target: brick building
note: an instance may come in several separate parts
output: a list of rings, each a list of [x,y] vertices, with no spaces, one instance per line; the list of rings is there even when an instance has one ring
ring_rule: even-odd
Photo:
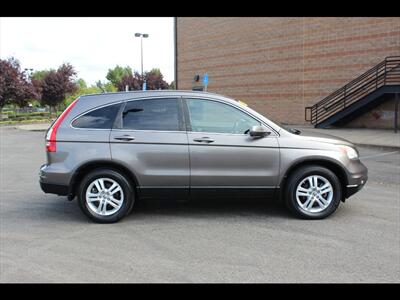
[[[254,108],[272,119],[290,124],[305,124],[304,107],[312,105],[346,84],[383,60],[388,56],[400,55],[400,18],[350,17],[272,17],[213,17],[209,18],[197,17],[177,17],[176,22],[176,80],[178,89],[192,89],[195,74],[203,75],[206,71],[209,76],[208,91],[223,94],[245,102]],[[394,102],[393,97],[353,120],[345,126],[393,128]]]

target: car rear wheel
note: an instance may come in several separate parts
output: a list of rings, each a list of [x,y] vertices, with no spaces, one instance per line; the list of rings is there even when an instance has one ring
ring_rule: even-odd
[[[87,216],[92,220],[99,223],[111,223],[119,221],[121,219],[131,211],[134,203],[134,192],[129,182],[125,176],[114,170],[108,169],[98,169],[91,172],[84,177],[79,187],[78,198],[80,207],[86,216]]]
[[[287,207],[298,217],[306,219],[321,219],[327,217],[335,211],[339,205],[342,195],[342,191],[341,184],[338,178],[333,172],[326,168],[319,166],[304,166],[295,171],[288,179],[285,192],[285,198]]]

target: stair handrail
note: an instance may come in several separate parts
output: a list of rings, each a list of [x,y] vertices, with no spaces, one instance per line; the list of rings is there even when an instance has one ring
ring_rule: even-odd
[[[343,108],[347,107],[349,103],[353,103],[354,99],[346,103],[346,101],[350,95],[354,95],[366,87],[370,88],[375,82],[375,90],[382,86],[382,79],[385,86],[386,82],[387,74],[400,66],[400,56],[387,56],[385,59],[359,76],[340,88],[336,90],[326,97],[316,103],[312,106],[305,108],[305,115],[306,121],[309,121],[313,124],[317,124],[321,118],[326,119],[330,115],[324,104],[331,102],[334,102],[329,106],[329,110],[334,107],[344,106]],[[307,119],[307,110],[311,110],[310,119]],[[322,114],[318,114],[322,107]],[[395,66],[392,66],[393,62]],[[389,65],[390,69],[387,69]]]
[[[357,82],[360,82],[369,75],[370,75],[376,72],[376,70],[386,63],[385,62],[384,60],[377,65],[365,72],[361,75],[356,78],[345,85],[338,89],[330,95],[329,95],[317,103],[315,104],[322,104],[327,101],[324,100],[329,100],[330,96],[334,94],[338,94],[353,85]]]

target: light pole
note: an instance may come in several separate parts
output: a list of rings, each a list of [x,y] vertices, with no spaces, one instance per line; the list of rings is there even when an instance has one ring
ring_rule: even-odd
[[[28,82],[32,83],[32,78],[33,68],[24,68],[24,72],[28,73],[27,74],[27,78]],[[32,104],[30,101],[28,104],[29,109],[28,107],[29,110],[32,109]]]
[[[33,68],[24,68],[24,71],[28,73],[28,80],[31,81],[31,77],[33,72]]]
[[[148,38],[149,36],[149,34],[139,33],[135,33],[135,37],[140,37],[141,39],[141,69],[142,83],[143,87],[142,88],[146,87],[145,86],[143,70],[143,38]]]

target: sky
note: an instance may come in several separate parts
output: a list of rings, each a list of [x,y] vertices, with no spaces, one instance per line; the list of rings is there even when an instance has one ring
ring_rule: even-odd
[[[143,38],[143,64],[144,71],[154,68],[160,68],[165,80],[169,83],[174,80],[174,21],[172,17],[126,17],[108,18],[60,17],[11,17],[0,17],[0,59],[6,59],[12,56],[20,61],[22,69],[31,67],[35,70],[56,69],[63,63],[71,63],[75,68],[78,78],[83,78],[89,85],[94,84],[97,80],[106,81],[107,70],[117,65],[128,66],[140,72],[141,68],[140,61],[140,39],[134,36],[136,32],[149,34],[149,38]]]

